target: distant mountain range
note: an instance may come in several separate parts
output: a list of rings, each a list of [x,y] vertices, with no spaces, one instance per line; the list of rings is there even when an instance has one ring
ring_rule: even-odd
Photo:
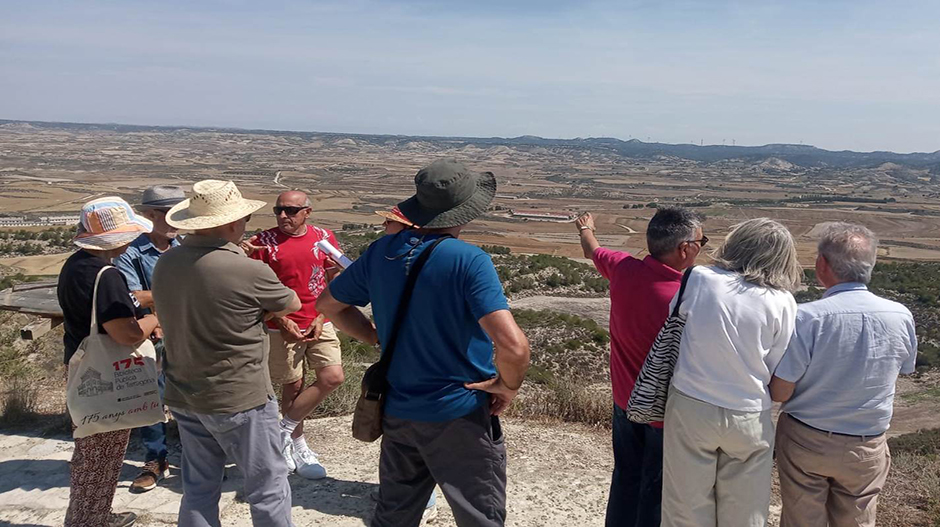
[[[633,139],[626,141],[614,138],[593,138],[553,139],[527,135],[513,138],[488,138],[350,134],[207,127],[191,127],[47,122],[0,120],[0,126],[14,124],[26,124],[37,128],[101,130],[120,132],[178,132],[182,131],[301,136],[306,137],[346,137],[372,143],[387,144],[391,141],[404,143],[414,141],[455,145],[471,145],[483,147],[497,146],[589,149],[635,159],[653,159],[659,156],[673,157],[707,163],[729,160],[760,162],[770,158],[776,158],[805,167],[856,168],[873,167],[888,163],[929,170],[933,173],[940,173],[940,152],[902,154],[885,151],[868,152],[832,151],[807,145],[785,144],[769,144],[761,146],[742,146],[648,143]]]

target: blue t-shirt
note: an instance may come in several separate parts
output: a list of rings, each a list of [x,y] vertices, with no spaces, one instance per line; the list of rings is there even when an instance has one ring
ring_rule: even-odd
[[[496,311],[509,308],[491,258],[481,249],[456,239],[444,240],[436,247],[419,275],[403,326],[399,330],[388,378],[390,387],[384,411],[392,417],[423,421],[440,422],[463,417],[488,401],[488,393],[464,389],[464,383],[486,380],[496,375],[492,342],[478,323],[479,318]],[[421,238],[411,231],[404,231],[395,235],[384,236],[372,244],[364,254],[330,284],[330,292],[339,302],[359,306],[371,304],[380,342],[387,342],[407,277],[406,273],[425,249],[440,236],[428,235]]]

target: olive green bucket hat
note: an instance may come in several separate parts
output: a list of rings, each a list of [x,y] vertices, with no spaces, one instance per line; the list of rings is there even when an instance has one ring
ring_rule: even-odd
[[[477,173],[472,171],[454,159],[441,159],[434,162],[420,170],[415,177],[416,195],[398,204],[400,211],[415,224],[428,229],[449,228],[466,224],[482,215],[496,195],[496,179],[492,172]]]

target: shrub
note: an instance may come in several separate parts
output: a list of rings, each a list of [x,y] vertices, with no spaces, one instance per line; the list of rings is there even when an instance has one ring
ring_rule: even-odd
[[[4,427],[32,422],[38,418],[37,404],[39,400],[39,385],[29,374],[26,370],[19,369],[12,375],[4,375],[5,380],[2,386],[2,394],[0,394],[0,424]]]
[[[539,386],[530,386],[528,390],[517,398],[507,410],[507,415],[528,419],[582,423],[592,426],[609,428],[613,407],[612,397],[608,390],[584,385],[569,379],[553,379]]]
[[[509,247],[492,245],[483,245],[479,247],[486,252],[492,255],[508,255],[512,252]]]

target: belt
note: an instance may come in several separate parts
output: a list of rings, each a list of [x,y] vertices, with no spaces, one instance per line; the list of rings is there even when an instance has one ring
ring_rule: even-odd
[[[790,414],[785,414],[797,423],[803,426],[830,436],[838,436],[855,438],[864,441],[882,436],[885,432],[875,434],[865,435],[849,434],[829,431],[812,426],[796,418]]]

